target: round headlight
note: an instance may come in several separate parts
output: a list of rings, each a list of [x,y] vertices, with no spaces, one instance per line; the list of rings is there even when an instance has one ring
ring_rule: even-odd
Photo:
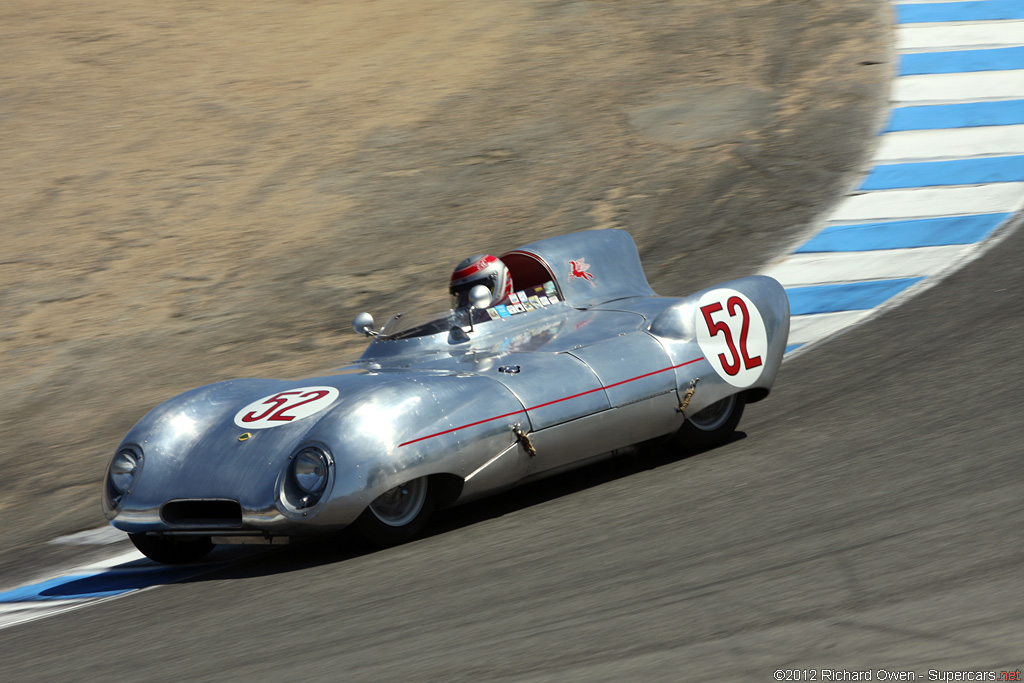
[[[316,494],[322,492],[328,482],[328,461],[326,455],[320,450],[316,448],[306,448],[298,453],[294,460],[293,471],[295,482],[302,491],[308,494]]]
[[[132,451],[126,449],[118,452],[114,457],[110,466],[110,484],[117,493],[122,494],[129,489],[135,476],[139,463],[139,456]]]

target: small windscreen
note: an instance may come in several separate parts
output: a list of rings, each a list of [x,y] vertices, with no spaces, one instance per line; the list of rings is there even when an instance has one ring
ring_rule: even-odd
[[[461,307],[439,312],[424,310],[411,311],[393,316],[380,331],[380,340],[398,340],[450,332],[453,327],[468,327],[471,321],[474,326],[494,320],[507,319],[545,309],[561,302],[554,282],[549,280],[544,283],[513,292],[506,300],[484,309],[472,309],[468,307]]]

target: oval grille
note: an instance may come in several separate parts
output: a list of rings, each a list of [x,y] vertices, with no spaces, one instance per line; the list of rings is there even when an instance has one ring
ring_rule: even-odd
[[[207,527],[230,528],[240,527],[242,523],[241,505],[235,500],[177,500],[165,503],[161,509],[161,518],[168,525],[184,527]]]

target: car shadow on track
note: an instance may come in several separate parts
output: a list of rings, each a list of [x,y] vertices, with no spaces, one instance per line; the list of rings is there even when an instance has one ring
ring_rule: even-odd
[[[694,449],[680,448],[671,442],[644,446],[634,453],[602,461],[515,488],[491,498],[437,511],[419,539],[434,537],[570,495],[617,480],[714,451],[746,438],[745,432],[736,431],[725,445],[709,449]],[[344,561],[382,551],[367,544],[350,532],[344,531],[333,536],[321,537],[273,549],[211,572],[185,579],[184,583],[250,578],[291,572]],[[230,547],[217,553],[223,560]]]

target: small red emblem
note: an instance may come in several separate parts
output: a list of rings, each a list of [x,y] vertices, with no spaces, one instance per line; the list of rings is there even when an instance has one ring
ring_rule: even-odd
[[[588,272],[591,266],[585,262],[585,258],[581,258],[577,260],[570,260],[570,275],[575,278],[579,278],[584,279],[594,286],[594,275]]]

